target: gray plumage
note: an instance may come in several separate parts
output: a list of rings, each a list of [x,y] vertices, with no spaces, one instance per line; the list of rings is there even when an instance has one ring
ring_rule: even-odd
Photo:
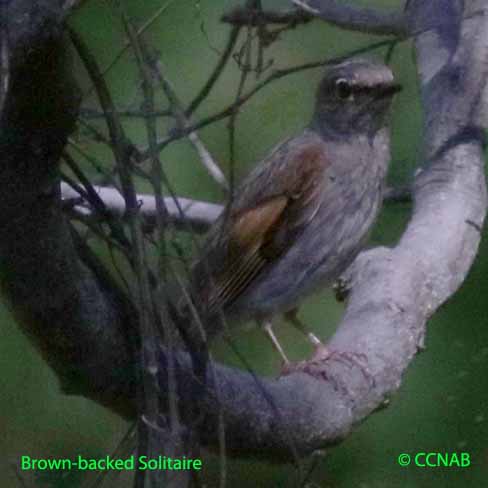
[[[230,206],[211,230],[203,247],[204,251],[192,268],[191,294],[208,333],[212,335],[221,329],[219,317],[222,311],[230,323],[252,319],[265,320],[295,308],[303,298],[319,288],[331,285],[351,263],[361,249],[381,207],[383,184],[390,156],[387,115],[393,94],[399,89],[389,68],[371,61],[353,59],[328,69],[318,88],[315,109],[311,122],[302,132],[277,146],[241,183]]]

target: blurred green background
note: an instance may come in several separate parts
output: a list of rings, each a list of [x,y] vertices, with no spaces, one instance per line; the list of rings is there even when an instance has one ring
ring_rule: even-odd
[[[352,433],[346,441],[316,461],[309,486],[352,488],[485,486],[488,475],[488,319],[486,298],[488,291],[488,248],[485,240],[464,287],[429,321],[425,351],[414,360],[398,393],[388,408],[374,415]],[[98,457],[110,453],[128,426],[104,409],[84,399],[62,396],[55,377],[21,334],[5,308],[0,309],[0,363],[2,372],[0,390],[0,487],[24,486],[16,478],[15,467],[20,455],[70,457],[82,454]],[[221,14],[241,2],[228,0],[174,0],[144,36],[158,50],[168,75],[183,102],[188,103],[207,79],[223,48],[230,28],[219,21]],[[322,69],[299,72],[269,85],[244,106],[237,119],[235,154],[237,176],[241,176],[277,142],[301,129],[310,116],[315,89]],[[410,181],[417,161],[421,122],[411,42],[404,42],[393,52],[392,67],[405,88],[395,102],[392,124],[393,156],[389,183],[399,185]],[[378,40],[369,36],[344,32],[317,21],[285,33],[265,53],[265,60],[274,60],[271,70],[340,55]],[[107,2],[88,1],[71,20],[71,25],[81,33],[103,68],[110,63],[126,41],[118,16]],[[194,149],[186,140],[170,145],[161,155],[166,174],[179,195],[220,202],[224,196],[199,163]],[[236,487],[292,487],[294,468],[290,465],[272,465],[255,460],[230,461],[227,469],[229,484]],[[134,56],[128,51],[106,76],[118,108],[138,108],[141,98]],[[235,333],[238,348],[259,373],[277,375],[280,361],[261,332],[254,329]],[[302,316],[324,339],[332,334],[343,310],[328,292],[309,299],[302,308]],[[469,468],[400,468],[396,462],[398,454],[419,452],[470,452],[472,464]],[[371,245],[394,245],[409,218],[409,204],[392,204],[385,208],[371,239]],[[196,121],[234,101],[240,72],[232,59],[215,89],[193,117]],[[225,120],[202,130],[199,135],[224,169],[228,172],[229,146]],[[81,480],[79,473],[42,473],[38,476],[25,474],[25,486],[78,487]],[[300,360],[309,352],[307,342],[285,324],[275,329],[290,357]],[[124,2],[124,6],[136,25],[142,25],[165,1]],[[81,130],[76,139],[85,149],[110,166],[112,159],[107,149],[86,139]],[[208,487],[218,486],[219,461],[210,455],[204,458],[204,480]],[[146,144],[143,123],[135,119],[124,119],[128,133],[137,144]],[[217,341],[213,349],[216,359],[243,367],[223,341]],[[85,91],[91,86],[80,62],[75,63],[76,75]],[[264,1],[264,8],[289,8],[287,0]],[[84,108],[97,108],[96,99],[92,94],[84,99]],[[168,128],[168,120],[162,119],[157,126],[162,136]],[[99,176],[89,165],[83,167],[95,181]],[[129,481],[119,480],[112,486],[130,486]],[[375,2],[380,5],[396,4],[392,1]],[[151,190],[141,182],[140,191]],[[251,74],[249,87],[256,81]],[[242,34],[237,47],[245,41]],[[161,109],[166,107],[161,97]]]

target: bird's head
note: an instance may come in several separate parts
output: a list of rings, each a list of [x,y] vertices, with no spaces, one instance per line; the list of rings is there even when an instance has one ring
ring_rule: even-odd
[[[375,61],[354,58],[328,68],[324,77],[320,83],[317,91],[315,112],[312,123],[321,132],[340,134],[373,134],[386,124],[386,117],[394,94],[401,90],[401,86],[395,82],[392,71],[385,65]]]

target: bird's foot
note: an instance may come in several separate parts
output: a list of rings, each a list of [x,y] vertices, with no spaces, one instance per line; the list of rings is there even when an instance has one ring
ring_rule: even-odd
[[[309,360],[294,362],[287,361],[283,361],[280,376],[285,376],[294,372],[303,371],[306,364],[314,363],[318,363],[326,360],[331,356],[331,352],[320,340],[316,339],[317,342],[314,342],[314,352],[311,359]]]
[[[338,362],[351,368],[356,367],[360,370],[366,380],[374,387],[375,383],[373,376],[367,367],[367,358],[365,354],[353,352],[332,350],[320,342],[316,347],[311,359],[294,363],[288,363],[283,365],[281,372],[281,376],[285,376],[297,372],[303,372],[318,379],[324,379],[332,382],[335,388],[338,388],[338,383],[330,373],[330,364],[333,362]]]

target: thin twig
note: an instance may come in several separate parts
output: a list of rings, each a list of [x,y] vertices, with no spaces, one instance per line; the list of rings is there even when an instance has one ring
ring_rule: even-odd
[[[244,43],[242,55],[244,62],[239,61],[239,64],[242,65],[240,78],[235,97],[234,106],[228,123],[229,145],[229,172],[230,194],[230,200],[232,200],[235,186],[235,126],[239,108],[240,106],[236,103],[242,96],[247,78],[251,69],[252,26],[248,26],[246,39]],[[255,4],[254,0],[248,0],[248,5]]]
[[[100,176],[102,180],[100,184],[105,186],[107,185],[117,189],[122,196],[122,193],[119,183],[113,174],[105,168],[103,164],[85,150],[71,138],[68,138],[68,142],[69,148],[74,150],[78,154],[84,158],[97,172]]]
[[[258,26],[262,24],[286,24],[295,26],[308,23],[314,19],[314,16],[300,9],[293,9],[286,11],[279,11],[258,9],[242,7],[237,7],[232,10],[221,17],[221,21],[236,26]]]
[[[161,162],[155,149],[157,137],[155,119],[152,115],[144,117],[151,155],[151,161],[150,180],[153,188],[156,207],[156,227],[158,238],[158,265],[159,271],[157,275],[159,282],[153,293],[155,302],[160,304],[156,312],[159,316],[158,324],[164,327],[168,322],[163,319],[164,298],[161,294],[161,283],[166,272],[166,238],[165,234],[168,218],[168,212],[163,200],[161,187],[162,175]],[[152,84],[152,75],[147,53],[141,40],[136,33],[124,10],[120,8],[122,19],[131,45],[134,51],[142,80],[142,86],[144,97],[144,109],[150,113],[155,111],[155,96]],[[180,416],[178,411],[176,395],[176,383],[173,352],[175,347],[173,335],[170,329],[165,327],[161,332],[168,347],[167,361],[169,365],[167,369],[169,393],[168,399],[170,424],[172,434],[178,433],[180,429]],[[155,380],[158,374],[158,364],[156,355],[152,353],[147,359],[147,367],[151,367],[151,374]],[[159,414],[159,408],[155,402],[155,412],[150,412],[149,425],[156,422]],[[157,384],[153,390],[157,400]],[[154,333],[146,339],[154,340]]]
[[[170,104],[170,109],[176,120],[180,129],[184,129],[189,125],[189,121],[186,115],[184,107],[169,79],[164,75],[164,71],[161,60],[152,56],[149,61],[153,68],[152,72],[160,84]],[[187,134],[190,141],[200,156],[200,160],[212,178],[223,188],[228,192],[228,185],[225,176],[199,137],[195,130]],[[158,151],[156,140],[153,150]]]
[[[346,54],[338,57],[328,59],[321,61],[306,63],[288,68],[280,69],[274,71],[250,90],[224,109],[195,123],[188,126],[184,129],[178,129],[173,131],[167,136],[158,142],[156,150],[160,151],[165,148],[169,144],[186,136],[190,133],[201,129],[220,120],[230,117],[236,108],[240,107],[270,83],[294,73],[338,63],[352,56],[360,54],[384,47],[389,45],[397,40],[390,39],[376,42],[364,47],[353,50]],[[139,154],[138,161],[141,162],[149,158],[150,151],[146,148]]]
[[[152,116],[150,117],[169,117],[173,114],[168,110],[156,110],[152,112],[149,112],[145,110],[119,110],[116,114],[120,117],[141,118]],[[83,108],[79,111],[81,117],[85,119],[100,119],[105,117],[104,112],[97,110],[89,108]]]
[[[134,256],[135,269],[137,284],[137,297],[136,301],[140,323],[140,337],[145,338],[152,337],[152,329],[154,321],[148,271],[146,266],[145,249],[141,221],[138,215],[139,209],[134,185],[131,174],[129,146],[125,133],[119,119],[109,91],[98,65],[83,41],[73,30],[69,29],[72,41],[76,48],[96,88],[100,103],[105,113],[113,152],[121,183],[126,204],[126,212],[130,230]],[[157,415],[158,407],[156,393],[157,384],[152,381],[151,375],[146,374],[148,364],[146,356],[147,350],[146,341],[142,340],[140,344],[142,358],[140,370],[141,383],[139,387],[139,420],[142,414],[148,412],[149,416]],[[139,432],[138,446],[139,452],[146,454],[148,450],[148,434],[143,422],[138,421]],[[136,477],[141,483],[141,477]],[[144,476],[142,476],[142,483],[144,483]]]
[[[191,116],[209,94],[218,80],[231,56],[239,35],[240,30],[240,26],[234,26],[231,30],[224,50],[216,66],[204,86],[191,102],[185,112],[186,117]]]
[[[83,186],[83,188],[86,193],[86,198],[91,206],[109,226],[112,236],[120,245],[124,249],[124,253],[128,259],[130,263],[134,263],[131,256],[131,246],[123,227],[108,210],[103,200],[101,199],[90,181],[76,163],[66,151],[62,157],[70,169],[78,179]]]
[[[123,458],[127,458],[129,454],[133,451],[135,443],[135,435],[136,431],[135,426],[134,421],[129,427],[127,431],[122,438],[115,448],[111,453],[111,459]],[[102,486],[102,482],[106,472],[101,470],[98,475],[91,481],[89,480],[84,483],[80,488],[99,488]]]
[[[176,0],[168,0],[165,4],[160,7],[144,24],[137,30],[136,35],[138,37],[143,33],[165,12],[171,5]],[[122,57],[127,51],[131,46],[130,42],[126,42],[126,43],[120,51],[114,58],[105,68],[101,70],[101,76],[104,77]],[[84,98],[91,94],[94,88],[94,84],[83,96]]]
[[[102,143],[110,147],[110,142],[108,138],[97,129],[90,124],[87,123],[83,118],[79,118],[78,120],[81,125],[90,133],[94,141],[97,142]]]

